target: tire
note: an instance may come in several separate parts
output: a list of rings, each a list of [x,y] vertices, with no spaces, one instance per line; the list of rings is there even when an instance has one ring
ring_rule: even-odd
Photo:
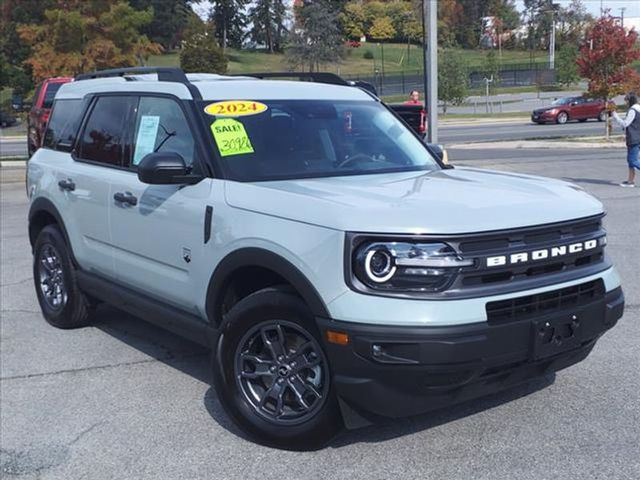
[[[89,324],[93,309],[87,296],[79,290],[68,247],[58,227],[54,225],[48,225],[42,229],[36,240],[34,248],[33,277],[38,300],[45,320],[54,327],[65,329],[79,328]]]
[[[258,443],[287,450],[314,450],[322,447],[343,428],[342,418],[332,384],[328,360],[322,348],[319,333],[312,314],[300,298],[282,289],[276,287],[260,290],[236,303],[225,317],[217,344],[212,357],[213,383],[224,409],[241,429]]]
[[[556,123],[559,124],[564,124],[568,122],[569,117],[567,113],[568,112],[560,111],[556,117]]]
[[[606,121],[607,117],[607,112],[608,111],[604,110],[600,112],[597,118],[597,120],[600,122],[602,122]]]

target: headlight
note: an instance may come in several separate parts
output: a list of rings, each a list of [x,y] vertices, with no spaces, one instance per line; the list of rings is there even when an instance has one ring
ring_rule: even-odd
[[[389,292],[420,292],[425,293],[442,291],[448,287],[454,279],[460,268],[474,265],[474,260],[463,260],[452,247],[444,243],[381,242],[366,242],[356,247],[353,256],[353,272],[357,280],[370,289]]]

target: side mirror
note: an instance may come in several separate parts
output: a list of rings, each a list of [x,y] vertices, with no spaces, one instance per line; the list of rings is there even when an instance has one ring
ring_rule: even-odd
[[[194,184],[199,182],[203,177],[190,174],[191,169],[186,164],[182,156],[174,152],[154,152],[143,157],[138,166],[138,177],[141,182],[148,184],[155,184],[159,185],[168,184]]]
[[[449,165],[448,154],[446,150],[443,145],[439,144],[427,144],[429,150],[445,165]]]
[[[576,101],[572,101],[570,105],[573,106],[579,105],[578,104],[578,102]]]

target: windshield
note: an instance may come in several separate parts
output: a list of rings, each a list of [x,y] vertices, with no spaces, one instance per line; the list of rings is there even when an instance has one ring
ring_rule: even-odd
[[[573,99],[574,98],[566,97],[564,98],[559,98],[553,101],[552,104],[553,106],[566,105],[570,104]]]
[[[255,181],[383,173],[420,170],[434,170],[440,168],[425,146],[413,133],[382,105],[374,101],[349,101],[271,100],[267,101],[251,101],[201,102],[203,114],[215,141],[227,178],[240,181]]]

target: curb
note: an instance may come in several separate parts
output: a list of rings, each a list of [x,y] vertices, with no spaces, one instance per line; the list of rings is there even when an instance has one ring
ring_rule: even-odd
[[[13,160],[9,161],[0,161],[0,168],[26,168],[27,162],[26,160]]]
[[[472,150],[477,149],[486,149],[490,148],[495,149],[621,149],[625,148],[625,144],[583,142],[555,141],[549,138],[549,141],[532,140],[493,142],[485,142],[452,144],[447,146],[447,148],[464,149]]]
[[[0,142],[5,141],[6,141],[27,140],[27,135],[26,133],[23,135],[0,136]]]

